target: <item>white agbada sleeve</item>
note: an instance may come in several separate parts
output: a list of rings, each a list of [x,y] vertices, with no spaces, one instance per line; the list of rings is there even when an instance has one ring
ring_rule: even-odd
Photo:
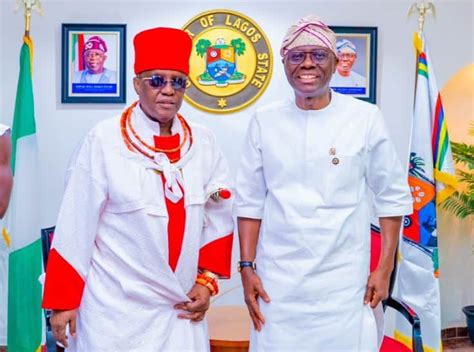
[[[221,276],[221,278],[230,278],[233,235],[233,228],[234,224],[232,216],[233,196],[234,189],[232,180],[227,162],[216,142],[214,136],[210,134],[211,151],[214,155],[209,179],[205,187],[205,192],[207,196],[207,200],[204,208],[205,216],[205,220],[199,257],[199,267],[203,269],[209,270]],[[230,199],[214,199],[209,197],[220,189],[226,189],[232,192]]]
[[[258,219],[262,219],[265,199],[267,190],[263,169],[262,150],[260,127],[257,119],[255,116],[250,122],[249,126],[242,150],[239,169],[237,174],[236,183],[236,187],[235,216],[240,217]]]
[[[372,119],[372,123],[368,135],[368,156],[366,166],[367,183],[374,195],[374,203],[375,215],[377,218],[382,217],[399,216],[411,214],[412,210],[412,199],[407,179],[407,173],[406,168],[402,166],[393,144],[389,137],[381,112],[378,108]]]
[[[107,196],[106,178],[104,168],[103,152],[97,137],[91,132],[86,137],[82,145],[75,153],[75,159],[67,171],[67,184],[59,213],[47,269],[43,304],[43,308],[58,309],[71,309],[79,307],[82,294],[89,269],[100,217],[106,202]]]

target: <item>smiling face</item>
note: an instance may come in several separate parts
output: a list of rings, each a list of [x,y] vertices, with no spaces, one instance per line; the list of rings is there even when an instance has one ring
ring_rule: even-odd
[[[90,49],[84,52],[84,58],[88,71],[94,74],[102,73],[104,69],[104,65],[106,58],[107,60],[107,56],[103,51],[96,49]]]
[[[150,70],[140,73],[139,77],[134,78],[134,87],[139,97],[140,105],[144,112],[151,118],[159,122],[161,126],[167,125],[171,126],[172,121],[181,107],[185,91],[185,89],[173,89],[170,81],[176,78],[186,79],[186,75],[182,72],[171,70]],[[155,88],[150,85],[150,81],[142,78],[150,77],[154,75],[161,75],[167,82],[163,88]]]
[[[283,59],[285,71],[288,81],[295,91],[296,99],[313,98],[321,97],[328,94],[329,90],[329,85],[332,75],[335,71],[337,60],[331,50],[320,46],[309,45],[305,46],[300,46],[291,50]],[[319,64],[314,61],[310,53],[316,50],[323,50],[327,51],[328,57],[327,61],[323,64]],[[291,51],[305,52],[306,53],[303,61],[298,64],[292,64],[288,58]]]
[[[337,67],[338,73],[343,76],[348,76],[355,62],[357,57],[356,53],[352,52],[340,52],[342,53],[338,53],[338,59],[339,61]]]

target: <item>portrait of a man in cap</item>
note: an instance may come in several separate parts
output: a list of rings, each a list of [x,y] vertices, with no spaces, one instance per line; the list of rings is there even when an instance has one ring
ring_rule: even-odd
[[[73,83],[101,84],[112,83],[117,83],[117,71],[106,68],[105,65],[108,58],[108,49],[106,41],[100,36],[94,35],[88,39],[85,43],[81,54],[84,62],[84,70],[74,72]]]
[[[354,66],[358,57],[356,45],[351,41],[347,39],[344,39],[337,41],[336,46],[338,62],[335,73],[332,78],[330,85],[332,87],[366,87],[366,77],[354,70]]]

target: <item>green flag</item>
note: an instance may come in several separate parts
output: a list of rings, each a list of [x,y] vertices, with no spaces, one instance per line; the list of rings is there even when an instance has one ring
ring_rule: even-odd
[[[20,68],[12,131],[12,168],[14,176],[14,184],[6,224],[12,240],[12,249],[9,256],[8,289],[8,324],[7,341],[8,351],[19,352],[34,352],[40,350],[45,341],[43,312],[41,308],[42,288],[39,279],[43,271],[42,258],[42,251],[39,222],[38,181],[39,174],[32,79],[32,62],[33,42],[25,36],[24,41],[20,54]]]

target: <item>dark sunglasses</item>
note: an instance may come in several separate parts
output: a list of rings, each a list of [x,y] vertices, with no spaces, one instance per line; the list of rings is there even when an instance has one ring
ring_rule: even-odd
[[[288,58],[289,63],[295,65],[300,64],[306,59],[306,54],[310,54],[310,56],[313,62],[322,65],[326,64],[329,60],[330,54],[327,50],[320,49],[306,52],[300,51],[289,51],[287,55],[287,60]]]
[[[169,82],[174,90],[181,90],[185,88],[186,87],[187,79],[185,78],[179,77],[175,77],[170,80],[166,80],[164,76],[158,75],[151,75],[153,76],[145,77],[138,77],[138,78],[143,80],[147,80],[150,86],[151,87],[157,89],[163,89],[166,85]]]

